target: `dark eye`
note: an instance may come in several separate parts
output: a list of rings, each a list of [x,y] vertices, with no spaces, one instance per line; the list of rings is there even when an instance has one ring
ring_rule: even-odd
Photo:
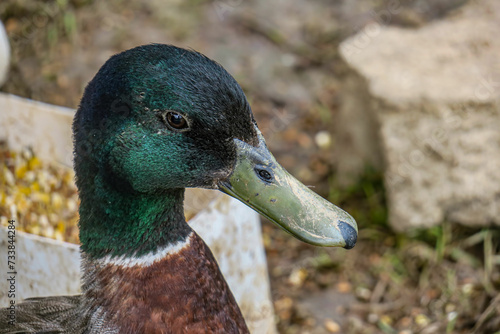
[[[170,111],[166,113],[165,118],[166,122],[173,128],[179,130],[188,128],[188,123],[184,117],[180,114],[176,112]]]
[[[264,169],[260,169],[256,168],[255,171],[259,177],[260,178],[264,181],[269,182],[273,179],[273,177],[270,172]]]

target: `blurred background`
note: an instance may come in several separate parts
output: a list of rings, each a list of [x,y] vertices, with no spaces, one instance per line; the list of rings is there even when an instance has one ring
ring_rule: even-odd
[[[500,6],[493,0],[360,0],[268,1],[260,0],[128,0],[59,0],[55,1],[1,0],[0,13],[11,47],[11,64],[1,91],[53,104],[76,108],[86,84],[110,55],[138,45],[157,42],[195,49],[222,64],[242,86],[270,149],[285,168],[319,194],[351,213],[359,224],[359,241],[353,250],[315,248],[296,240],[266,222],[262,224],[278,332],[288,333],[500,333],[500,248],[499,244],[500,206],[500,72],[498,32],[500,19]],[[0,147],[2,165],[0,211],[3,225],[9,213],[7,196],[16,200],[24,231],[78,243],[76,226],[78,201],[71,174],[50,165],[39,171],[40,162],[27,151],[14,160],[6,145]],[[44,173],[34,188],[25,173]],[[8,169],[18,182],[10,182],[4,171]]]

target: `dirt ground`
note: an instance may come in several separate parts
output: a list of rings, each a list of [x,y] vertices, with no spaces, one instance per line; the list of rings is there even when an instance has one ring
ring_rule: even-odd
[[[107,1],[77,0],[40,1],[32,0],[1,0],[0,18],[6,26],[12,49],[12,64],[8,80],[2,91],[73,108],[77,106],[85,85],[110,55],[133,46],[154,42],[173,44],[198,50],[222,64],[238,81],[246,92],[258,123],[277,159],[293,174],[320,194],[349,211],[359,221],[358,245],[353,250],[315,248],[299,242],[266,222],[263,226],[277,325],[280,333],[500,333],[500,283],[498,230],[464,228],[444,222],[442,226],[423,231],[410,231],[406,234],[395,234],[388,226],[382,175],[368,166],[357,184],[347,189],[338,189],[332,149],[336,144],[330,134],[341,97],[339,93],[346,68],[337,54],[338,43],[370,22],[399,25],[411,29],[443,17],[463,4],[464,0],[386,0],[372,1],[280,0],[276,2],[232,0]]]

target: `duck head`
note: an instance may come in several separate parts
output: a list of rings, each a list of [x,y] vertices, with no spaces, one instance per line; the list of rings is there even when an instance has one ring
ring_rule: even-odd
[[[357,224],[349,214],[315,194],[283,169],[269,151],[253,117],[250,107],[240,86],[220,65],[199,53],[167,45],[153,44],[131,49],[110,58],[87,87],[74,121],[75,151],[75,168],[81,200],[80,230],[98,226],[90,221],[102,218],[111,226],[117,226],[126,218],[118,216],[113,220],[113,210],[126,211],[142,200],[144,209],[136,220],[158,219],[178,212],[167,202],[178,203],[182,208],[182,195],[172,196],[187,187],[200,187],[220,190],[242,201],[297,238],[313,245],[353,248],[357,237]],[[90,234],[82,237],[82,245],[96,242]],[[126,227],[116,227],[115,235]]]

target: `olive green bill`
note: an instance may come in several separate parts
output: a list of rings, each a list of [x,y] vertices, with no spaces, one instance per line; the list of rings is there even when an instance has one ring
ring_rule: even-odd
[[[238,139],[234,139],[237,150],[237,158],[233,172],[229,177],[219,183],[219,189],[249,206],[291,234],[298,239],[310,244],[320,246],[343,247],[347,249],[354,247],[357,239],[357,225],[355,221],[348,213],[319,196],[287,172],[276,160],[267,148],[262,134],[258,130],[259,146],[255,147]]]

